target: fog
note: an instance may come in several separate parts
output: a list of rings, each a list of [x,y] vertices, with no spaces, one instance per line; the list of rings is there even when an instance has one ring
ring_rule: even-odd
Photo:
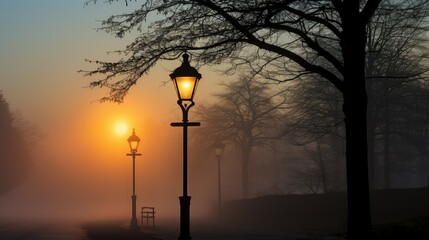
[[[121,104],[106,102],[100,104],[97,100],[108,94],[108,90],[92,89],[86,87],[92,78],[84,77],[78,70],[94,68],[85,59],[106,58],[106,51],[122,48],[125,42],[94,30],[100,24],[96,21],[116,11],[122,12],[125,6],[110,8],[102,4],[85,8],[80,1],[53,1],[21,7],[12,3],[1,3],[2,16],[5,22],[18,25],[4,30],[1,43],[0,88],[13,113],[19,112],[23,119],[36,126],[41,138],[31,147],[32,163],[30,174],[22,184],[0,196],[0,220],[11,221],[43,221],[71,220],[82,221],[115,218],[129,218],[131,210],[132,180],[132,159],[125,155],[130,151],[126,140],[134,127],[141,140],[139,151],[143,155],[136,158],[136,184],[137,208],[144,206],[155,206],[158,217],[175,218],[179,216],[179,198],[182,194],[182,129],[170,127],[170,123],[182,119],[173,86],[169,83],[169,74],[180,65],[180,61],[161,62],[132,89]],[[216,207],[217,192],[214,159],[208,152],[206,159],[198,159],[190,153],[189,158],[189,194],[192,198],[191,205],[191,216],[196,218],[208,216]],[[215,92],[216,84],[225,81],[213,71],[202,68],[203,79],[197,94],[196,105],[211,102],[211,94]],[[125,122],[128,128],[124,135],[118,135],[115,131],[115,124]],[[234,197],[234,187],[229,191],[225,185],[225,199]],[[195,164],[207,172],[202,172],[192,169]],[[24,174],[19,171],[13,174]]]
[[[142,206],[154,206],[159,218],[179,218],[179,198],[182,194],[182,128],[172,128],[169,123],[181,120],[181,112],[176,103],[173,86],[165,86],[159,81],[144,85],[130,93],[123,104],[91,102],[95,95],[101,94],[87,89],[80,90],[83,97],[74,104],[68,103],[69,99],[62,100],[69,105],[66,109],[54,107],[40,110],[40,115],[31,117],[23,111],[23,116],[38,126],[37,132],[42,136],[32,150],[32,165],[30,174],[23,183],[0,197],[0,219],[14,221],[87,221],[103,219],[129,218],[131,210],[132,180],[132,158],[126,155],[130,150],[126,140],[134,128],[141,140],[139,150],[142,156],[136,156],[136,189],[138,214]],[[217,210],[217,175],[216,160],[211,152],[198,153],[189,145],[188,193],[191,197],[191,218],[209,217]],[[223,186],[223,200],[239,198],[240,179],[235,172],[238,168],[237,162],[226,154],[222,168],[223,181],[228,183]],[[126,124],[127,130],[122,136],[115,131],[115,126],[122,122]],[[202,85],[201,90],[209,98],[208,86]],[[163,100],[156,104],[151,100],[157,97]],[[195,129],[189,129],[189,138],[195,133]],[[204,96],[198,99],[202,102],[206,102]],[[194,117],[191,109],[190,118]],[[12,101],[9,106],[14,109]]]

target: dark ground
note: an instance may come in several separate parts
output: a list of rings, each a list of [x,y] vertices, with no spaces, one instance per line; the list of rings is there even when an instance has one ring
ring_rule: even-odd
[[[251,199],[232,201],[224,205],[225,212],[224,216],[230,225],[235,226],[245,226],[252,229],[277,230],[290,230],[317,231],[336,234],[346,232],[347,218],[347,200],[345,191],[335,193],[322,194],[288,195],[277,195],[260,197]],[[429,188],[420,188],[418,189],[403,189],[377,190],[370,193],[372,222],[377,235],[391,236],[404,235],[410,235],[414,232],[419,232],[415,235],[427,234],[429,226]]]
[[[408,220],[400,222],[387,224],[379,225],[374,226],[373,230],[374,230],[375,239],[380,240],[424,240],[429,240],[429,217],[423,217],[425,218],[420,218]]]
[[[347,208],[346,193],[340,193],[295,195],[286,195],[268,196],[250,199],[232,201],[223,205],[223,220],[221,224],[206,222],[191,221],[191,235],[193,239],[210,240],[224,239],[235,240],[321,240],[346,239]],[[403,189],[379,190],[371,192],[371,208],[373,223],[373,240],[429,240],[429,188],[421,188],[419,189]],[[164,240],[177,239],[178,233],[178,222],[172,222],[156,229],[149,229],[136,236],[131,234],[117,223],[89,224],[84,227],[87,233],[88,238],[92,240],[140,239],[155,240]]]
[[[81,226],[86,231],[86,235],[88,239],[93,240],[161,240],[161,238],[155,237],[153,233],[145,231],[140,231],[142,232],[136,233],[130,232],[127,228],[122,225],[123,221],[120,220],[116,221],[104,222],[92,223],[88,223]]]
[[[191,219],[191,235],[194,240],[332,240],[342,240],[347,239],[346,230],[346,201],[344,193],[333,193],[330,194],[292,195],[270,196],[251,199],[233,201],[225,204],[222,222],[204,219]],[[46,224],[35,222],[29,224],[0,222],[0,240],[97,240],[170,240],[177,239],[179,234],[179,219],[168,219],[156,218],[156,228],[143,228],[140,233],[134,234],[128,230],[129,219],[91,222],[77,225],[58,222]],[[412,189],[384,190],[371,193],[371,201],[374,236],[372,240],[429,240],[429,189]]]
[[[295,230],[291,232],[287,230],[283,231],[268,231],[250,230],[241,228],[221,227],[219,226],[197,225],[191,233],[193,239],[208,240],[224,239],[233,240],[342,240],[347,239],[347,235],[343,231],[338,233],[318,231],[301,231]],[[141,232],[137,234],[133,234],[128,231],[127,227],[123,225],[123,221],[110,221],[112,222],[94,223],[89,223],[82,226],[86,233],[87,238],[91,240],[168,240],[177,239],[178,233],[177,229],[166,226],[162,226],[155,229],[151,228],[143,228]],[[373,226],[374,234],[373,240],[429,240],[429,217],[394,223]]]

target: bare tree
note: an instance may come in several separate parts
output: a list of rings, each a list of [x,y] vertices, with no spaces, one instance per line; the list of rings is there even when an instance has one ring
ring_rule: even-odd
[[[345,175],[344,162],[344,141],[345,143],[343,115],[341,110],[342,98],[338,91],[328,82],[321,79],[309,79],[302,79],[289,89],[288,98],[288,104],[290,107],[288,114],[288,122],[290,123],[286,131],[287,136],[295,145],[304,146],[309,150],[307,156],[314,160],[312,162],[316,167],[311,169],[319,171],[317,174],[323,177],[313,178],[320,181],[321,186],[325,186],[324,190],[319,192],[338,191],[344,189],[341,176]],[[322,149],[319,145],[324,145],[322,154]],[[326,183],[329,178],[329,188]],[[320,147],[313,147],[315,145]]]
[[[305,151],[307,156],[303,156],[299,161],[299,164],[291,168],[291,172],[296,179],[295,181],[295,185],[301,184],[301,188],[307,189],[303,192],[320,193],[327,193],[337,189],[334,189],[334,185],[337,179],[333,179],[332,169],[333,155],[326,153],[330,150],[331,146],[325,144],[325,140],[323,138],[319,138],[312,143],[304,146]]]
[[[215,104],[199,108],[199,112],[201,117],[201,121],[205,123],[199,130],[199,135],[204,138],[204,142],[210,145],[217,141],[230,142],[238,152],[241,161],[242,181],[242,194],[243,198],[248,198],[249,194],[249,163],[251,158],[251,154],[254,147],[268,146],[273,137],[265,133],[268,129],[282,118],[281,110],[284,106],[285,102],[284,91],[278,91],[273,94],[268,85],[254,80],[246,76],[241,76],[239,80],[234,82],[222,84],[223,88],[222,92],[215,95],[218,101]]]
[[[370,186],[374,189],[375,181],[377,152],[382,153],[383,171],[385,188],[391,188],[391,160],[393,127],[398,129],[399,125],[395,123],[402,117],[396,113],[407,111],[411,108],[420,113],[424,108],[417,102],[422,101],[421,97],[412,97],[411,91],[420,96],[425,90],[421,82],[424,73],[429,70],[429,66],[426,64],[429,51],[427,47],[429,26],[427,20],[429,13],[429,6],[426,1],[411,1],[406,5],[394,4],[396,1],[386,1],[386,3],[393,2],[378,10],[368,26],[367,61],[366,72],[369,103],[368,110],[368,126],[369,166]],[[413,126],[401,124],[402,133]],[[401,105],[409,105],[398,112],[396,110]],[[416,103],[421,106],[420,110],[413,107]],[[411,120],[415,114],[411,114],[405,118]],[[377,146],[385,148],[377,151]]]
[[[370,186],[374,189],[375,160],[378,155],[382,155],[383,172],[377,174],[384,175],[385,188],[390,188],[391,170],[395,163],[392,159],[392,151],[401,149],[392,145],[402,139],[402,149],[405,143],[400,134],[407,132],[413,132],[417,138],[416,131],[409,131],[416,125],[402,124],[403,120],[416,122],[418,115],[423,121],[425,107],[419,103],[425,101],[422,97],[425,93],[425,86],[421,81],[425,78],[424,74],[429,68],[428,63],[427,33],[429,29],[427,22],[429,5],[424,5],[422,1],[415,1],[410,5],[400,5],[392,4],[379,8],[368,26],[367,58],[366,62],[367,80],[367,86],[370,104],[368,110],[368,138],[370,166]],[[335,151],[339,160],[342,156],[343,118],[341,111],[342,98],[339,92],[322,79],[312,78],[308,76],[301,76],[300,81],[294,84],[290,89],[292,93],[289,100],[292,107],[291,116],[293,125],[291,130],[298,145],[312,142],[329,135],[337,147]],[[408,116],[401,116],[403,112],[408,112]],[[425,127],[418,123],[420,129]],[[408,150],[413,147],[408,144]],[[408,134],[407,139],[412,138]],[[331,69],[330,65],[325,68]],[[419,108],[413,107],[418,104]]]

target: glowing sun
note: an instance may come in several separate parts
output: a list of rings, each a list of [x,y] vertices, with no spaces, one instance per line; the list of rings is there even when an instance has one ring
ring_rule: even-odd
[[[125,135],[128,131],[128,127],[126,123],[124,122],[118,122],[117,124],[116,122],[115,128],[115,132],[119,135]]]

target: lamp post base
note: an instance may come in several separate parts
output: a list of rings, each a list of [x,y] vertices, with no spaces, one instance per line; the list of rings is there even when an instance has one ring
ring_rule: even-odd
[[[130,231],[133,232],[140,232],[140,227],[139,227],[137,219],[132,218],[134,219],[131,220]]]
[[[180,202],[180,234],[178,239],[181,240],[189,240],[193,238],[190,235],[190,203],[191,197],[189,196],[181,196],[180,198],[179,196]]]
[[[134,194],[132,197],[131,195],[132,201],[132,216],[130,226],[130,231],[135,232],[139,232],[140,230],[140,226],[139,228],[138,221],[136,215],[136,197]]]

